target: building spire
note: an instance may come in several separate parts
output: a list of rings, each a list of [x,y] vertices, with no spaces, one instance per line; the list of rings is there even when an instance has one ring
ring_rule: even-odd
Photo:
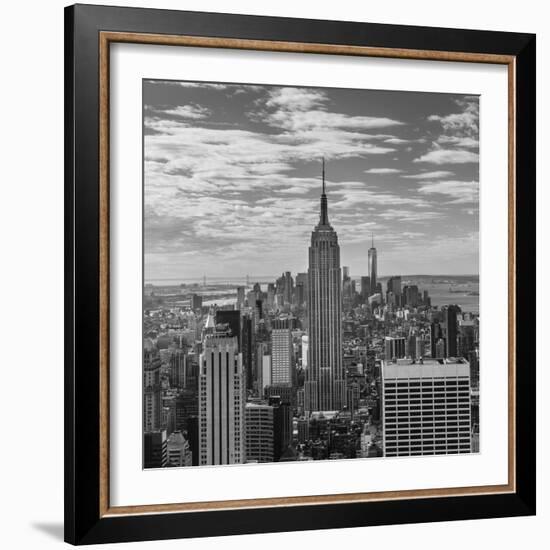
[[[323,156],[322,158],[322,189],[321,200],[320,221],[320,225],[329,225],[328,216],[328,209],[326,193],[325,174],[325,161]]]
[[[325,160],[323,156],[322,159],[322,194],[325,194]]]
[[[374,248],[374,241],[373,232],[371,232],[371,248]]]

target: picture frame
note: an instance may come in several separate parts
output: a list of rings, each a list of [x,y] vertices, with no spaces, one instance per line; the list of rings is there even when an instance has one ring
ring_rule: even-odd
[[[65,9],[65,541],[74,544],[85,544],[379,525],[535,515],[535,404],[535,360],[533,307],[535,303],[535,35],[526,34],[375,24],[84,5],[74,5]],[[110,150],[109,117],[110,47],[116,43],[279,52],[499,64],[508,68],[508,295],[505,300],[508,316],[508,483],[500,485],[413,490],[376,493],[352,493],[254,499],[112,507],[110,503],[109,448],[110,277],[109,273],[111,229],[109,188]]]

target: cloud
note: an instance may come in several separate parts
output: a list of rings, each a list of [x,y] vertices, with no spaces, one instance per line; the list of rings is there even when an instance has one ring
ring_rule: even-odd
[[[328,110],[327,104],[329,99],[326,93],[320,90],[302,88],[282,87],[269,90],[266,99],[262,102],[264,109],[259,112],[250,113],[251,117],[256,120],[260,119],[272,126],[292,132],[300,132],[318,129],[341,129],[368,130],[399,126],[403,125],[403,122],[390,118],[359,115],[352,115]]]
[[[154,112],[158,113],[162,112],[163,114],[173,116],[189,119],[197,120],[207,118],[211,113],[210,109],[193,104],[186,104],[188,105],[177,106],[173,108],[162,111],[157,110]]]
[[[401,209],[389,209],[380,213],[379,217],[385,220],[394,220],[410,222],[425,222],[443,217],[441,213],[432,210],[428,211]]]
[[[402,176],[403,178],[414,179],[424,180],[431,179],[436,179],[448,177],[454,175],[454,173],[449,171],[433,171],[429,172],[425,172],[417,174],[407,175]]]
[[[477,181],[442,181],[438,182],[434,182],[421,184],[418,191],[423,194],[437,194],[446,196],[453,200],[448,201],[451,204],[474,203],[478,200],[479,185]]]
[[[303,88],[281,87],[283,88],[275,88],[268,93],[268,97],[265,102],[265,106],[278,109],[282,109],[292,111],[307,111],[325,104],[328,100],[327,96],[319,90]]]
[[[477,149],[479,146],[479,139],[468,136],[455,136],[441,135],[437,141],[438,144],[451,145],[459,147]]]
[[[443,131],[433,143],[432,150],[415,159],[414,162],[426,162],[434,164],[454,164],[475,163],[479,161],[478,151],[479,147],[479,101],[477,97],[467,96],[455,101],[456,106],[460,108],[460,112],[443,115],[435,114],[428,116],[428,120],[432,122],[439,122]]]
[[[174,83],[175,84],[185,88],[198,88],[216,90],[226,90],[230,86],[229,84],[217,83],[201,82],[197,81],[189,82],[183,81],[179,81]],[[237,85],[237,87],[241,87],[241,85]]]
[[[475,153],[458,149],[435,149],[413,160],[414,163],[423,162],[441,165],[444,164],[452,164],[475,163],[479,161],[479,157],[477,153]]]
[[[403,205],[413,206],[417,208],[426,208],[432,205],[422,198],[387,192],[381,192],[380,190],[367,188],[364,182],[347,181],[328,184],[329,193],[341,197],[336,199],[336,201],[331,203],[331,208],[337,210],[354,208],[363,209],[365,205],[374,206],[378,207],[378,212],[381,212],[380,208],[390,208],[396,205],[402,206]]]
[[[385,143],[388,143],[396,145],[410,143],[410,140],[393,137],[392,138],[384,139]]]
[[[374,231],[388,246],[423,243],[423,236],[457,231],[455,217],[467,218],[462,210],[476,205],[465,203],[464,192],[431,188],[440,178],[461,180],[461,171],[450,172],[447,166],[415,174],[409,156],[405,159],[398,155],[404,150],[398,130],[384,130],[403,126],[404,121],[377,115],[383,112],[379,109],[370,110],[368,100],[357,106],[337,101],[338,93],[329,90],[200,83],[184,83],[181,90],[172,90],[162,98],[177,97],[173,106],[154,105],[145,112],[144,161],[144,186],[146,277],[193,276],[212,273],[223,266],[223,274],[241,274],[259,261],[257,273],[277,273],[283,264],[285,269],[304,270],[307,266],[307,251],[312,230],[319,218],[320,156],[326,157],[329,217],[338,234],[343,254],[356,258]],[[446,148],[437,147],[436,135],[433,139],[437,149],[461,150],[462,146],[449,140]],[[370,155],[389,155],[373,165],[364,160]],[[402,262],[411,255],[407,248],[395,262]],[[462,201],[460,207],[449,206],[455,201]],[[375,178],[386,174],[400,177]],[[468,217],[468,223],[475,223],[476,218]]]
[[[402,170],[393,168],[373,168],[363,171],[368,174],[395,174],[402,173]]]
[[[479,129],[479,101],[477,97],[468,97],[456,101],[457,106],[462,108],[462,112],[454,113],[442,116],[438,115],[432,115],[428,117],[429,121],[439,121],[445,132],[451,132],[460,135],[477,136]]]

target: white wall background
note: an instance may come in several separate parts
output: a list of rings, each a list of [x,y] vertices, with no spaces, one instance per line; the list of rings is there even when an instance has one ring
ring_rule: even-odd
[[[63,9],[65,1],[29,1],[4,3],[2,11],[0,103],[0,146],[2,166],[0,173],[0,281],[1,410],[0,493],[0,546],[11,549],[60,547],[62,543],[63,497],[63,310]],[[537,0],[486,2],[471,0],[449,3],[433,0],[379,2],[282,0],[262,3],[253,0],[123,1],[102,1],[106,4],[358,21],[529,32],[538,34],[538,322],[538,510],[538,517],[245,536],[185,541],[186,549],[210,549],[222,544],[225,549],[321,547],[362,548],[454,549],[491,547],[500,549],[545,548],[550,537],[550,477],[546,463],[550,456],[549,401],[543,403],[545,385],[550,379],[545,368],[543,341],[550,328],[547,312],[550,306],[547,284],[550,277],[550,219],[546,212],[550,203],[548,155],[550,114],[547,101],[550,96],[550,18],[544,2]],[[181,548],[181,541],[139,543],[144,548]]]

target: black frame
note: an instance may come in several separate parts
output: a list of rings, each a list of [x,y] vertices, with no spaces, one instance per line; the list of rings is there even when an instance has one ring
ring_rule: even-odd
[[[527,34],[313,20],[85,5],[65,7],[65,540],[73,544],[101,543],[376,525],[534,515],[536,498],[535,475],[535,368],[517,368],[516,395],[516,493],[412,499],[200,512],[168,513],[100,518],[99,498],[99,251],[99,31],[108,31],[205,36],[231,38],[512,55],[516,60],[516,267],[516,320],[530,318],[530,324],[518,323],[516,327],[516,358],[521,357],[523,366],[535,364],[534,326],[535,282],[535,35]]]

